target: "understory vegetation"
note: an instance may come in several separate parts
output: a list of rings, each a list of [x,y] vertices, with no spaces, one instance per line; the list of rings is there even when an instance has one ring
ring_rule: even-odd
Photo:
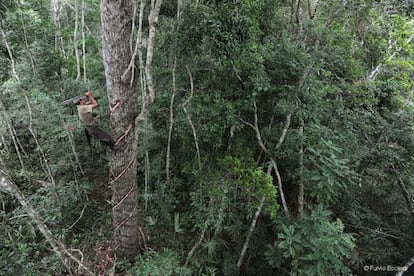
[[[110,132],[109,109],[101,47],[100,4],[98,0],[34,1],[2,0],[0,8],[0,175],[17,186],[58,243],[96,275],[278,275],[367,275],[379,271],[391,276],[409,265],[414,255],[414,5],[412,1],[336,0],[319,1],[253,0],[212,1],[202,0],[163,0],[156,35],[152,68],[156,97],[146,121],[138,134],[137,164],[140,253],[133,262],[118,258],[114,252],[111,196],[112,190],[108,168],[110,152],[96,140],[89,148],[75,105],[61,105],[62,101],[92,91],[100,105],[93,113],[99,125]],[[20,201],[1,184],[0,189],[0,275],[78,275],[81,266],[74,261],[65,265]],[[140,104],[143,100],[141,81],[135,94]],[[149,29],[145,13],[142,30]],[[136,60],[137,78],[142,73]],[[136,45],[134,36],[131,41],[132,51]],[[110,133],[116,138],[123,133]]]

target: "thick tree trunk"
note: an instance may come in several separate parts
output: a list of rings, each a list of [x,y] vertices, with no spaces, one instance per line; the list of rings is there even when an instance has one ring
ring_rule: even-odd
[[[103,39],[103,57],[109,103],[114,104],[119,100],[119,105],[111,114],[111,125],[114,139],[118,139],[117,142],[119,149],[112,153],[110,164],[110,183],[113,189],[112,203],[113,207],[113,217],[114,239],[118,246],[117,257],[125,257],[132,260],[138,252],[139,244],[137,176],[136,171],[136,154],[137,144],[135,138],[135,119],[137,112],[136,80],[133,75],[134,70],[127,70],[133,54],[130,43],[134,13],[134,0],[101,0],[101,6],[102,33]]]

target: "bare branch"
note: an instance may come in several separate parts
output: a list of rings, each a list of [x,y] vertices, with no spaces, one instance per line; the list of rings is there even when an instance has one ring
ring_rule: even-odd
[[[190,94],[186,101],[182,104],[183,109],[185,113],[190,126],[191,127],[195,145],[196,149],[197,160],[198,162],[199,169],[200,171],[202,166],[201,163],[201,157],[200,152],[197,135],[195,127],[192,121],[191,116],[187,110],[187,105],[189,104],[193,97],[194,93],[194,85],[192,75],[187,65],[187,72],[189,76],[190,82]]]
[[[73,37],[75,52],[76,63],[77,75],[76,80],[78,80],[79,79],[81,75],[80,62],[80,58],[79,51],[77,43],[78,43],[78,23],[79,19],[78,10],[78,0],[74,0],[75,19],[75,23]]]
[[[414,85],[413,87],[408,94],[404,101],[403,107],[401,108],[405,109],[412,100],[412,97],[414,93]]]
[[[81,31],[82,39],[82,49],[83,67],[83,80],[85,84],[87,82],[87,78],[86,59],[86,47],[85,28],[85,15],[86,9],[85,4],[85,0],[82,0],[81,13],[81,25],[82,33]]]
[[[82,210],[80,215],[77,220],[73,223],[71,224],[73,225],[69,226],[67,230],[69,230],[73,228],[80,220],[81,219],[86,208],[86,206],[84,206]]]
[[[26,50],[29,56],[31,64],[33,74],[34,72],[35,74],[35,63],[33,55],[33,53],[30,48],[29,45],[27,35],[26,27],[23,19],[23,15],[21,13],[20,16],[20,20],[22,24],[22,26],[24,38]]]
[[[281,146],[285,139],[287,134],[288,128],[289,130],[291,119],[291,115],[292,115],[291,113],[286,116],[286,121],[284,127],[282,131],[282,133],[276,146],[276,150],[277,149]]]
[[[245,241],[238,260],[237,265],[238,270],[240,270],[241,265],[246,252],[252,235],[254,230],[259,216],[264,205],[264,203],[266,198],[267,197],[263,196],[260,201],[259,206],[258,206],[250,226],[248,234]],[[270,173],[270,169],[269,172],[267,173]]]
[[[69,140],[72,152],[74,154],[77,165],[78,166],[80,170],[82,175],[85,176],[85,173],[82,165],[79,159],[79,157],[77,153],[75,148],[75,144],[73,140],[72,134],[67,129],[67,136]]]
[[[33,117],[31,108],[29,100],[26,94],[25,96],[26,106],[27,106],[29,114],[29,124],[28,129],[33,138],[40,153],[41,154],[40,163],[44,169],[46,174],[47,174],[50,181],[53,185],[55,185],[55,181],[46,157],[44,153],[43,149],[40,144],[35,133],[32,128]]]
[[[396,272],[396,276],[402,276],[414,263],[414,256],[403,266],[404,270],[402,270],[397,273]]]
[[[185,262],[184,266],[187,266],[190,260],[194,254],[195,250],[200,246],[202,241],[203,241],[206,231],[208,227],[208,219],[207,219],[204,224],[204,226],[201,233],[199,238],[192,248],[189,252]]]
[[[396,180],[401,190],[406,201],[408,207],[413,218],[414,218],[414,199],[411,195],[404,182],[401,177],[397,177],[399,178]],[[393,170],[398,174],[398,170],[396,169],[394,165],[392,165]]]
[[[153,57],[153,54],[155,39],[156,24],[158,23],[158,17],[161,4],[162,0],[152,0],[151,3],[152,6],[148,20],[149,24],[149,33],[147,45],[147,52],[146,59],[145,72],[148,88],[149,94],[148,103],[150,104],[154,101],[155,97],[155,91],[153,82],[152,77],[151,69]]]
[[[141,235],[142,240],[144,245],[144,250],[147,250],[148,248],[146,241],[146,236],[145,236],[143,231],[141,227],[139,226],[138,228]]]
[[[280,195],[282,203],[282,205],[287,216],[288,216],[289,218],[290,214],[287,203],[285,197],[283,189],[282,181],[279,170],[278,169],[277,164],[273,158],[271,158],[271,163],[275,172],[277,180],[278,186],[278,192]]]
[[[311,7],[311,0],[307,0],[307,6],[309,19],[312,19],[313,17]]]
[[[399,177],[397,182],[401,189],[404,197],[410,210],[411,214],[413,217],[414,219],[414,200],[412,196],[410,194],[406,186],[401,178],[402,177]]]
[[[176,80],[177,55],[178,54],[174,53],[174,61],[172,71],[172,93],[170,102],[169,113],[169,126],[167,146],[166,161],[166,183],[170,183],[170,166],[171,162],[170,158],[171,150],[172,137],[174,122],[174,105],[175,97],[177,93]],[[177,20],[179,23],[181,13],[182,5],[182,0],[178,0],[177,3]],[[179,24],[177,24],[177,32],[179,28]]]
[[[312,5],[311,1],[313,0],[307,0],[308,4],[308,11],[309,19],[313,19],[317,11],[319,4],[319,0],[317,1],[313,10],[313,13],[312,10]]]
[[[301,120],[301,124],[299,130],[299,135],[301,139],[300,145],[299,156],[299,181],[298,202],[298,213],[301,214],[303,213],[304,205],[304,161],[303,163],[304,157],[303,133],[304,131],[304,122],[305,121]]]
[[[295,12],[296,22],[299,24],[301,24],[301,17],[300,19],[301,7],[300,9],[301,0],[297,0],[296,9],[295,7]]]
[[[143,61],[141,57],[140,65],[143,67],[145,76],[146,87],[148,90],[149,94],[147,95],[144,94],[141,111],[136,119],[137,125],[146,119],[149,107],[153,103],[155,99],[155,89],[152,77],[152,71],[151,71],[153,56],[155,39],[156,25],[158,21],[158,17],[161,4],[162,0],[151,0],[151,9],[150,14],[148,18],[149,26],[149,31],[147,43],[147,47],[145,67],[143,65]],[[139,49],[139,54],[142,58],[142,49]],[[137,131],[140,130],[138,126]],[[140,79],[144,82],[143,78]]]
[[[12,126],[10,122],[7,120],[6,122],[10,135],[12,139],[13,144],[15,148],[20,164],[22,170],[25,174],[26,176],[26,169],[25,167],[20,148],[23,152],[23,148],[20,143],[16,134],[15,130]]]
[[[0,26],[1,33],[8,53],[9,54],[10,62],[11,67],[13,75],[18,82],[20,82],[19,76],[18,76],[16,68],[16,64],[10,47],[8,43],[8,41],[5,33],[2,27]]]
[[[29,216],[36,225],[47,241],[52,247],[54,253],[58,255],[59,258],[65,266],[69,272],[71,272],[70,261],[71,260],[75,261],[83,271],[85,273],[88,275],[94,275],[94,273],[88,268],[79,260],[68,251],[64,245],[55,237],[53,235],[46,225],[43,223],[43,219],[33,208],[30,203],[24,195],[20,190],[17,185],[8,178],[7,174],[0,169],[0,188],[4,189],[13,195],[19,202]]]
[[[144,172],[144,189],[145,195],[148,195],[149,191],[149,184],[150,168],[149,155],[149,151],[147,150],[145,151]],[[148,208],[148,201],[149,201],[147,196],[144,197],[145,205],[145,210],[149,209]]]
[[[201,244],[204,239],[205,234],[208,228],[210,222],[209,220],[209,216],[208,216],[204,223],[204,225],[201,233],[199,238],[192,248],[189,252],[186,259],[184,266],[187,266],[190,260],[194,254],[196,250]],[[213,198],[210,198],[208,205],[209,209],[212,205],[213,203]]]
[[[175,55],[174,60],[174,62],[172,72],[172,93],[170,102],[169,115],[169,123],[168,140],[167,144],[166,163],[166,183],[170,183],[170,155],[172,139],[173,126],[174,122],[174,101],[176,94],[176,74],[175,76],[176,70],[176,65],[177,59]]]
[[[286,214],[289,216],[289,210],[286,202],[285,197],[283,190],[283,186],[280,174],[278,170],[277,164],[274,158],[270,156],[270,155],[262,139],[258,123],[257,106],[255,101],[254,104],[254,125],[248,122],[241,119],[242,122],[249,126],[255,131],[257,140],[259,145],[264,152],[269,155],[269,158],[274,169],[276,174],[278,185],[279,194],[281,198],[283,208]],[[287,131],[290,125],[291,114],[290,113],[287,117],[284,128],[281,135],[279,139],[278,145],[277,149],[282,144],[286,136]]]
[[[368,75],[367,80],[372,81],[377,77],[384,65],[383,63],[379,63]],[[393,59],[401,50],[403,48],[399,47],[393,52],[387,60],[389,61]],[[406,43],[410,43],[414,38],[414,34],[407,39]],[[395,43],[389,43],[388,51],[389,50],[391,50],[394,44]]]
[[[131,32],[130,43],[131,53],[133,50],[133,53],[129,64],[128,67],[124,73],[121,78],[124,80],[129,71],[131,71],[131,76],[130,85],[132,86],[134,82],[135,73],[135,63],[136,55],[141,52],[141,58],[142,56],[142,45],[143,41],[142,34],[142,26],[143,16],[145,5],[145,1],[141,1],[140,8],[138,26],[137,36],[134,49],[133,48],[132,43],[134,31]],[[132,28],[134,29],[135,27],[135,15],[133,18]],[[136,3],[134,3],[134,16],[136,12]]]
[[[27,157],[27,154],[24,149],[18,137],[15,129],[9,117],[9,115],[5,109],[3,102],[2,102],[0,98],[0,110],[2,111],[0,114],[2,118],[3,122],[5,122],[7,128],[10,136],[12,139],[13,145],[15,149],[17,156],[19,160],[22,171],[28,180],[29,179],[26,172],[26,168],[25,164],[23,160],[23,155]],[[29,165],[30,167],[30,162]]]

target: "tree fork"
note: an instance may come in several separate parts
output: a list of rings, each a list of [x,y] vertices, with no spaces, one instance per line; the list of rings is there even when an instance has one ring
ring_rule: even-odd
[[[277,180],[279,193],[284,211],[287,216],[290,217],[289,209],[284,194],[282,180],[275,159],[270,155],[268,150],[265,145],[262,138],[258,123],[257,106],[256,102],[253,102],[254,108],[254,125],[240,118],[242,122],[249,126],[255,131],[256,135],[257,141],[261,149],[267,154],[269,154],[269,158],[275,172]],[[282,145],[286,137],[288,129],[289,129],[291,120],[291,114],[287,114],[286,121],[280,137],[276,146],[276,150]]]

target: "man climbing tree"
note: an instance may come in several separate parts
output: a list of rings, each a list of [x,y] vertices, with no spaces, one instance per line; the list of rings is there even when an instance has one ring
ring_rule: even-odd
[[[99,140],[103,144],[114,150],[114,144],[115,144],[110,135],[100,128],[96,123],[93,116],[92,111],[95,108],[99,105],[94,97],[93,98],[92,92],[88,91],[85,95],[89,98],[89,104],[87,104],[84,98],[79,99],[76,103],[79,117],[82,122],[84,123],[85,127],[85,132],[89,146],[91,146],[91,142],[90,138],[91,136]]]
[[[102,50],[109,104],[112,104],[110,120],[113,133],[121,135],[115,143],[122,145],[121,149],[113,152],[109,163],[110,175],[109,182],[113,189],[112,202],[112,211],[114,238],[117,248],[117,257],[124,257],[133,261],[139,249],[139,239],[140,235],[138,221],[138,190],[136,165],[137,161],[137,136],[141,123],[145,121],[148,113],[148,109],[154,100],[155,96],[151,73],[151,66],[155,35],[155,28],[162,0],[152,0],[150,5],[145,67],[141,58],[140,63],[141,76],[145,75],[145,79],[149,94],[144,88],[141,109],[138,114],[137,78],[138,74],[135,69],[135,59],[137,51],[141,53],[137,56],[142,56],[142,22],[146,0],[141,0],[138,13],[137,1],[129,0],[120,1],[116,0],[101,0],[101,17],[103,42]],[[134,50],[134,36],[132,32],[135,28],[135,17],[139,13],[139,17],[136,46]]]

